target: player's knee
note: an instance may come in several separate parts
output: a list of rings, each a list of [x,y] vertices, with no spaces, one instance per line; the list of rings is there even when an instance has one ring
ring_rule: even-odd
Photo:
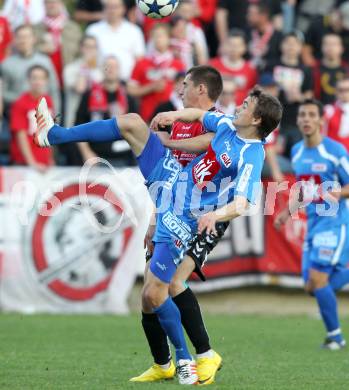
[[[325,280],[314,278],[310,278],[308,282],[305,286],[305,290],[309,295],[313,296],[315,290],[320,289],[324,287],[329,283]]]
[[[141,295],[141,296],[142,311],[145,313],[151,313],[152,311],[152,307],[147,300],[146,289],[147,289],[147,285],[146,283],[143,287]]]
[[[171,297],[174,297],[181,293],[185,288],[184,287],[184,283],[181,279],[177,278],[173,278],[169,286],[169,293]]]
[[[123,134],[137,132],[139,126],[143,126],[144,122],[140,115],[135,113],[131,113],[123,115],[117,119],[119,124],[120,130]]]
[[[143,304],[145,308],[154,308],[160,306],[162,302],[161,297],[159,293],[159,291],[156,285],[150,283],[146,286],[144,288],[142,294],[142,306]]]

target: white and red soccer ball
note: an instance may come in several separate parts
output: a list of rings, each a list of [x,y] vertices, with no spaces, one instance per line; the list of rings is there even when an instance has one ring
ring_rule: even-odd
[[[155,19],[160,19],[164,17],[169,16],[175,11],[179,3],[179,0],[137,0],[137,4],[141,12],[148,17]]]

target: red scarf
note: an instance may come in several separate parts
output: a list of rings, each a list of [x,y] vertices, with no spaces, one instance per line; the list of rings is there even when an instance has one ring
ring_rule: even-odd
[[[56,50],[60,49],[61,43],[61,35],[67,20],[67,16],[63,10],[62,13],[56,17],[50,17],[46,15],[43,21],[43,22],[47,29],[52,35]]]
[[[258,60],[257,61],[265,55],[268,49],[268,45],[271,38],[274,32],[274,28],[272,24],[269,24],[265,32],[264,32],[261,36],[257,30],[253,30],[252,33],[252,38],[250,44],[250,52],[254,58],[254,60]]]
[[[98,83],[94,83],[91,89],[88,101],[88,110],[91,112],[102,112],[104,113],[109,112],[111,115],[124,114],[128,112],[128,101],[126,92],[124,87],[120,86],[115,92],[115,99],[116,105],[115,110],[111,110],[110,103],[108,103],[107,92],[102,84]],[[110,112],[111,111],[117,111],[115,112]]]

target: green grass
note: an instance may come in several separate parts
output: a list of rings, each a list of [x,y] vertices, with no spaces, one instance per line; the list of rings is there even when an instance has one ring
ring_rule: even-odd
[[[176,381],[151,384],[135,384],[127,382],[130,377],[141,372],[149,366],[151,361],[137,316],[125,317],[103,316],[54,316],[42,315],[36,316],[0,315],[0,389],[124,389],[153,389],[157,390],[181,388]],[[207,324],[214,348],[222,354],[224,361],[223,369],[219,373],[215,384],[208,388],[217,390],[252,389],[258,390],[281,389],[327,390],[349,389],[349,350],[335,352],[323,351],[318,348],[324,334],[320,320],[300,317],[242,316],[207,316]],[[342,322],[343,329],[349,335],[349,319],[345,318]]]

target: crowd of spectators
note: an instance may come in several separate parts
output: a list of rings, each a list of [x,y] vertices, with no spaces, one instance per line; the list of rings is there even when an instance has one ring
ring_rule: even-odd
[[[28,165],[41,172],[53,165],[81,165],[91,157],[98,156],[106,159],[116,166],[134,165],[134,159],[127,145],[121,142],[94,144],[63,145],[52,153],[35,147],[32,142],[35,106],[40,96],[46,95],[54,116],[68,127],[88,121],[101,119],[128,112],[138,112],[148,123],[156,112],[181,108],[181,85],[186,70],[197,64],[210,64],[220,71],[224,80],[223,92],[217,103],[217,108],[231,115],[251,88],[257,83],[280,99],[284,107],[283,119],[268,146],[267,155],[272,177],[279,182],[283,179],[283,171],[290,169],[289,158],[291,148],[301,137],[296,125],[297,105],[305,98],[314,96],[326,104],[324,133],[349,147],[349,0],[181,0],[174,16],[157,21],[144,17],[135,5],[135,0],[3,0],[0,21],[0,69],[1,85],[0,108],[1,121],[0,136],[0,165]]]

